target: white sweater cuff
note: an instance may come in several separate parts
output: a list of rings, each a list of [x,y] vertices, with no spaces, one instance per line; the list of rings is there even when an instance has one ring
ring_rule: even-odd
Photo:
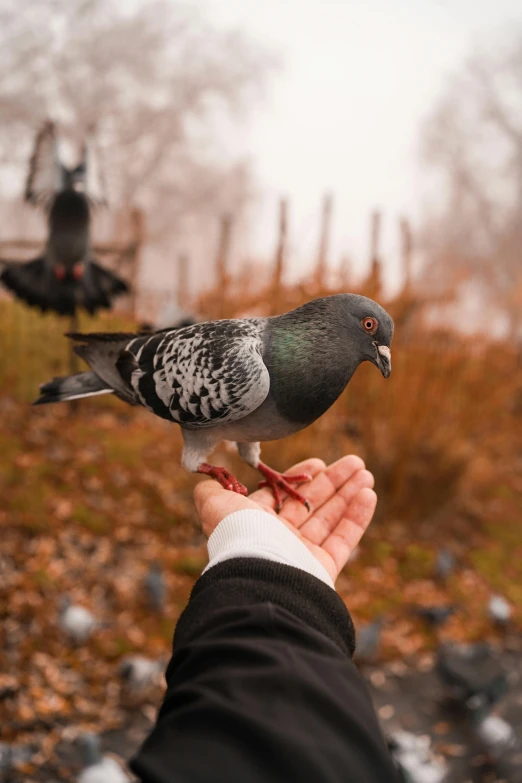
[[[209,562],[203,573],[213,566],[232,558],[245,557],[266,559],[295,567],[316,577],[332,588],[334,583],[326,570],[307,548],[279,519],[265,511],[252,509],[245,509],[231,514],[222,520],[211,535],[208,541]]]

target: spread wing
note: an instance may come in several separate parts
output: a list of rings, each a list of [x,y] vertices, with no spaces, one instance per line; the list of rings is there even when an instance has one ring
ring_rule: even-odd
[[[211,427],[223,422],[241,419],[261,405],[269,391],[270,377],[262,358],[262,335],[264,328],[264,319],[227,320],[197,324],[179,329],[161,332],[148,337],[137,338],[127,345],[119,360],[118,369],[122,377],[131,385],[142,404],[154,413],[189,427]]]
[[[94,131],[90,130],[84,142],[83,148],[82,161],[73,173],[82,178],[84,185],[84,191],[92,206],[107,206],[107,191],[102,162],[100,145],[96,143],[94,136]]]
[[[65,187],[67,173],[59,158],[55,127],[54,123],[47,121],[36,136],[34,148],[30,162],[25,194],[25,200],[38,206],[47,207],[56,194]]]

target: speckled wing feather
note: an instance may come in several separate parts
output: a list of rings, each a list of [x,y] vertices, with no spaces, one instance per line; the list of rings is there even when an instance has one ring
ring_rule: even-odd
[[[176,421],[186,427],[211,427],[221,423],[241,419],[261,405],[269,391],[270,377],[262,358],[262,336],[265,325],[264,319],[228,320],[204,323],[158,333],[150,337],[138,337],[128,344],[118,363],[118,369],[123,379],[131,385],[142,404],[155,414]]]
[[[54,197],[64,187],[66,171],[59,159],[57,142],[55,132],[55,125],[51,122],[46,122],[36,137],[34,149],[30,162],[25,194],[25,200],[33,204],[47,208]]]

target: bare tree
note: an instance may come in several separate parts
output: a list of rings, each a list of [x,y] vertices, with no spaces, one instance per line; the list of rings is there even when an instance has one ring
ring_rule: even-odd
[[[474,285],[482,300],[489,299],[507,318],[511,335],[522,337],[522,29],[510,38],[509,46],[497,47],[494,54],[483,50],[471,58],[460,73],[453,78],[425,128],[424,156],[435,175],[438,196],[427,223],[427,245],[430,262],[425,275],[431,280],[444,279],[454,285],[455,281]]]
[[[234,210],[247,199],[251,188],[246,167],[236,162],[228,165],[220,160],[216,127],[223,112],[234,115],[246,106],[246,99],[260,86],[271,57],[239,33],[218,31],[206,23],[195,10],[179,0],[136,3],[131,11],[118,0],[4,0],[0,9],[0,161],[18,176],[21,190],[25,165],[35,129],[48,115],[56,120],[73,145],[78,143],[88,127],[98,126],[103,144],[104,164],[109,167],[109,196],[124,204],[146,208],[150,240],[164,243],[182,230],[187,216]]]

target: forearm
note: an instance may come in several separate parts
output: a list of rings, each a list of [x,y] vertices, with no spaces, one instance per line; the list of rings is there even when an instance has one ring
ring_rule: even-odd
[[[173,656],[167,671],[167,692],[156,727],[134,761],[133,768],[145,783],[233,781],[268,783],[274,781],[343,781],[350,778],[362,783],[394,781],[394,772],[365,686],[351,660],[354,647],[353,623],[342,601],[330,587],[302,570],[266,560],[232,559],[215,566],[199,579],[176,630]]]

